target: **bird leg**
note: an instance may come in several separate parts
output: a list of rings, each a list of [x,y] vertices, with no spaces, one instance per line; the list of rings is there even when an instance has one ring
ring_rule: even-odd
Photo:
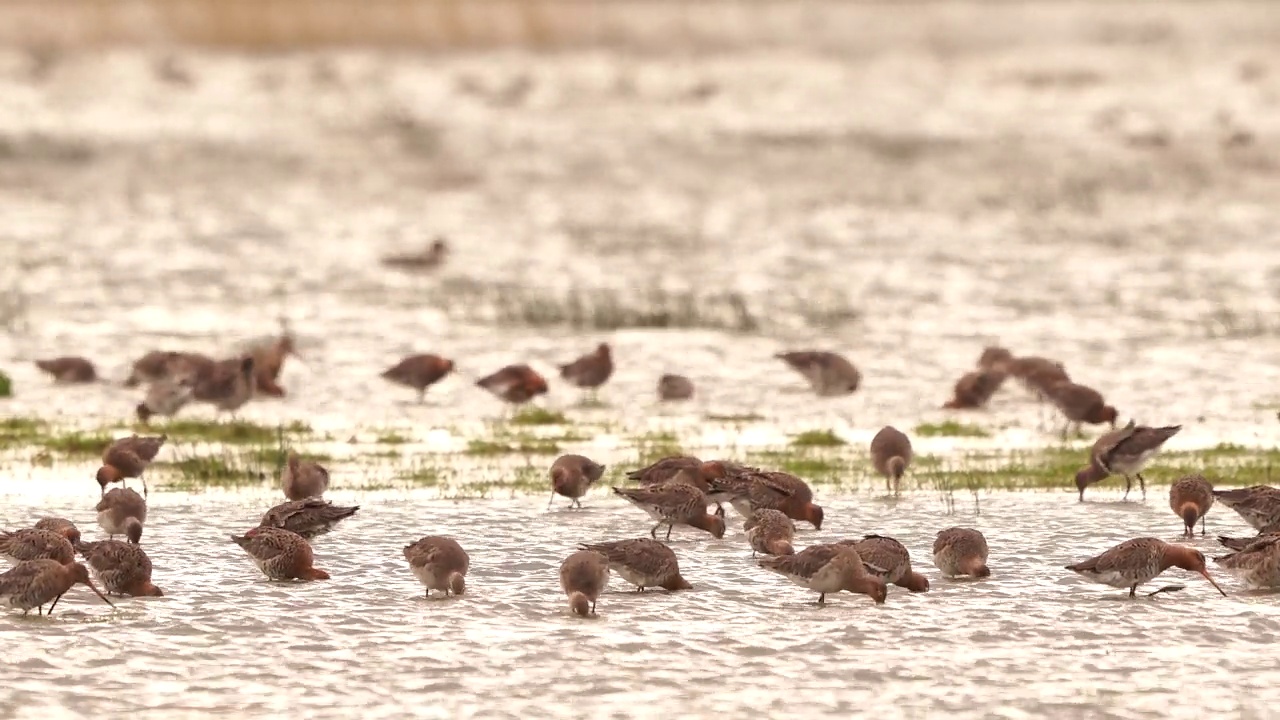
[[[54,600],[50,607],[49,611],[45,614],[51,616],[54,608],[63,595],[59,594]]]
[[[556,494],[554,490],[553,490],[546,509],[550,510]]]
[[[420,388],[418,391],[418,404],[424,404],[425,400],[425,388]]]
[[[140,479],[143,485],[144,491],[143,496],[144,494],[144,501],[148,497],[149,491],[145,479],[140,477]]]
[[[669,523],[667,525],[668,529],[667,531],[665,540],[668,541],[670,540],[670,536],[673,529],[673,524]]]
[[[825,605],[825,593],[820,593],[820,596],[818,602],[819,605]]]
[[[1141,473],[1136,473],[1138,479],[1140,484],[1140,488],[1142,493],[1144,503],[1146,499],[1145,481]]]
[[[1206,533],[1207,529],[1206,528],[1206,521],[1207,513],[1206,515],[1202,515],[1201,519],[1202,531],[1202,538]],[[1192,529],[1192,535],[1193,533],[1193,527]]]
[[[1169,585],[1171,586],[1166,586],[1146,594],[1147,597],[1152,597],[1161,593],[1168,592],[1176,592],[1185,589],[1185,585]]]
[[[591,614],[596,614],[596,608],[595,610],[596,601],[594,600],[592,601],[591,610]]]
[[[724,519],[725,515],[725,511],[722,505],[717,501],[716,506],[715,515]]]
[[[1130,589],[1129,596],[1130,598],[1136,597],[1136,592],[1137,584],[1133,584]]]
[[[651,537],[656,539],[656,530],[661,527],[663,523],[659,521],[651,530]]]
[[[575,498],[573,501],[572,506],[578,508],[578,509],[582,509],[583,507],[581,503],[580,498]]]
[[[1126,486],[1125,493],[1123,500],[1127,500],[1131,489],[1132,482],[1130,476],[1125,475]]]

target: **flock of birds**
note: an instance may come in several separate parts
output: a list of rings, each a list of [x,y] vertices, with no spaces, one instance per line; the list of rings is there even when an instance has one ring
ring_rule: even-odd
[[[786,472],[766,470],[726,460],[703,461],[693,456],[672,456],[626,474],[635,485],[611,489],[656,521],[648,537],[582,545],[560,565],[560,583],[573,613],[591,616],[612,570],[637,588],[686,589],[676,553],[656,535],[664,526],[666,542],[677,525],[703,531],[718,539],[726,534],[725,502],[743,517],[742,528],[758,565],[818,594],[818,603],[841,591],[867,595],[884,604],[889,584],[920,593],[930,589],[927,577],[913,569],[910,553],[900,541],[880,534],[794,548],[797,520],[821,531],[824,515],[806,481]],[[110,603],[92,582],[89,567],[109,595],[162,596],[151,580],[151,562],[140,544],[147,516],[145,479],[142,493],[124,486],[126,478],[140,479],[167,439],[134,435],[117,440],[105,449],[96,478],[101,490],[96,519],[109,538],[85,543],[72,521],[44,517],[30,528],[0,533],[0,552],[19,563],[0,576],[0,605],[49,613],[71,586],[81,582]],[[981,408],[1011,375],[1061,412],[1067,426],[1109,423],[1110,429],[1097,439],[1076,479],[1081,502],[1086,488],[1114,474],[1126,479],[1126,500],[1136,476],[1145,501],[1144,466],[1181,427],[1116,426],[1117,412],[1096,390],[1071,381],[1061,363],[1039,357],[1018,357],[1002,347],[985,348],[975,369],[959,378],[946,408]],[[322,498],[330,479],[325,467],[290,452],[280,480],[287,501],[266,511],[259,525],[232,539],[270,580],[328,580],[328,572],[314,567],[311,541],[360,509],[336,506]],[[258,392],[283,395],[277,381],[283,358],[293,350],[289,335],[224,361],[190,353],[152,351],[134,363],[128,385],[151,384],[138,413],[144,419],[171,410],[156,402],[157,388],[186,388],[191,396],[232,412]],[[1215,561],[1251,587],[1280,587],[1280,488],[1257,486],[1221,491],[1197,474],[1172,484],[1169,503],[1190,537],[1217,500],[1235,511],[1260,533],[1252,538],[1219,538],[1232,552]],[[1129,590],[1129,594],[1173,566],[1200,574],[1225,596],[1208,571],[1205,556],[1194,548],[1148,537],[1132,539],[1066,568],[1094,582]],[[470,563],[468,553],[452,538],[429,535],[403,548],[404,559],[426,590],[461,596]],[[938,532],[931,552],[934,565],[946,576],[989,577],[987,540],[978,530],[953,526]],[[855,393],[862,378],[851,362],[832,352],[802,351],[777,356],[806,378],[817,395],[831,396]],[[562,495],[576,508],[606,468],[582,455],[563,455],[550,466],[551,504]],[[910,438],[889,425],[878,432],[869,446],[872,464],[895,494],[914,457]],[[482,379],[477,384],[514,405],[546,392],[546,380],[527,365],[512,365]],[[454,369],[452,361],[432,355],[415,355],[382,373],[388,380],[416,389],[420,394]],[[590,391],[606,383],[614,370],[609,346],[601,343],[597,350],[559,368],[562,378]],[[79,357],[38,363],[63,382],[94,381],[98,375]],[[1172,585],[1149,594],[1182,589]],[[74,561],[78,552],[89,566]]]

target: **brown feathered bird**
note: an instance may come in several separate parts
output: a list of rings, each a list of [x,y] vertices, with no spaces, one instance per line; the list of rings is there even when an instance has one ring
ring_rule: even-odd
[[[806,379],[815,393],[822,397],[831,397],[852,394],[858,389],[861,379],[860,373],[854,365],[842,356],[832,352],[820,351],[797,351],[781,353],[774,356],[782,360]]]
[[[1073,422],[1078,434],[1082,423],[1099,424],[1107,423],[1114,429],[1118,413],[1116,408],[1106,403],[1101,393],[1087,386],[1067,381],[1054,383],[1046,389],[1047,398],[1063,413],[1066,420],[1061,437],[1066,440]]]
[[[659,379],[657,386],[657,391],[660,401],[680,401],[692,399],[695,393],[695,387],[692,381],[685,376],[673,374],[664,374]]]
[[[578,550],[563,561],[559,573],[562,589],[568,598],[571,611],[580,616],[585,617],[596,612],[595,607],[597,599],[607,586],[609,575],[609,561],[603,554],[589,550]]]
[[[286,331],[276,338],[253,346],[248,350],[254,361],[255,393],[270,397],[284,397],[287,391],[278,382],[284,363],[288,356],[297,354],[294,337],[290,332]]]
[[[125,478],[137,478],[142,480],[145,495],[147,491],[146,481],[141,477],[149,465],[155,458],[167,439],[167,435],[153,436],[139,436],[135,434],[128,437],[116,440],[105,449],[102,458],[102,465],[95,476],[101,490],[101,494],[105,494],[107,485],[116,482],[124,483]]]
[[[994,394],[1002,386],[1007,374],[1001,369],[992,369],[968,372],[957,381],[953,389],[953,397],[943,405],[943,409],[976,409],[984,407]]]
[[[1206,533],[1205,516],[1214,503],[1213,487],[1209,481],[1201,475],[1196,474],[1182,477],[1170,486],[1170,507],[1184,522],[1184,537],[1194,536],[1194,527],[1198,521],[1202,524],[1202,536]]]
[[[39,369],[47,373],[53,377],[56,383],[63,384],[79,384],[97,382],[98,376],[95,367],[92,362],[85,358],[77,356],[68,356],[42,360],[37,360],[35,363]]]
[[[610,569],[637,588],[638,593],[650,587],[660,587],[669,591],[691,589],[692,585],[681,576],[677,556],[667,545],[654,539],[640,538],[581,545],[581,549],[600,553],[607,558]]]
[[[555,459],[550,469],[550,474],[552,494],[547,507],[549,510],[556,494],[572,499],[571,507],[582,507],[580,498],[586,494],[590,487],[601,478],[606,467],[580,455],[568,454]]]
[[[234,413],[250,401],[254,396],[257,384],[255,374],[255,360],[250,354],[240,358],[233,358],[217,362],[200,373],[194,385],[193,396],[195,400],[212,404],[219,410]]]
[[[526,403],[539,395],[545,394],[548,389],[546,381],[541,375],[525,364],[507,366],[477,381],[476,385],[490,392],[499,398],[514,405]]]
[[[246,551],[260,570],[271,580],[320,580],[331,578],[327,572],[313,567],[313,555],[310,545],[299,535],[284,529],[269,526],[252,528],[242,536],[231,536],[232,540]]]
[[[897,494],[900,490],[901,479],[913,457],[912,445],[908,437],[902,432],[891,426],[885,426],[874,436],[870,445],[870,454],[875,470],[886,479],[886,489]]]
[[[572,362],[558,367],[561,377],[575,386],[595,392],[600,387],[607,382],[612,375],[614,367],[609,344],[605,343],[600,343],[595,351],[582,356]]]
[[[447,598],[450,594],[458,596],[465,594],[465,576],[469,569],[469,556],[458,542],[451,538],[439,536],[427,536],[410,545],[404,547],[403,554],[414,575],[425,588],[425,596],[430,597],[431,590],[443,591]]]
[[[418,403],[424,402],[426,392],[429,387],[442,380],[454,371],[455,366],[452,360],[433,354],[414,354],[406,357],[395,365],[381,373],[381,377],[394,384],[414,389],[418,394]]]
[[[1079,499],[1082,503],[1085,488],[1113,474],[1121,474],[1126,480],[1125,500],[1131,488],[1131,476],[1137,476],[1145,500],[1145,481],[1140,472],[1166,441],[1180,430],[1181,426],[1172,426],[1157,428],[1136,425],[1131,420],[1126,427],[1111,431],[1101,436],[1095,443],[1091,452],[1090,463],[1076,474],[1076,482],[1079,492]]]
[[[417,252],[385,255],[380,262],[385,266],[411,272],[423,272],[433,270],[443,265],[448,255],[448,246],[444,238],[437,238],[426,248]]]

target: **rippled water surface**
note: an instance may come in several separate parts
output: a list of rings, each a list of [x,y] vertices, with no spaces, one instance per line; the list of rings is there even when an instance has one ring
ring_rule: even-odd
[[[360,513],[315,543],[316,560],[334,579],[307,584],[267,582],[226,534],[248,527],[274,498],[253,494],[217,498],[168,494],[154,496],[145,541],[164,599],[123,599],[113,612],[81,587],[72,591],[52,618],[0,616],[7,665],[0,700],[5,716],[43,717],[17,708],[58,706],[82,717],[135,711],[148,718],[206,711],[250,717],[301,713],[308,717],[486,717],[635,716],[785,714],[844,718],[870,707],[878,717],[1024,717],[1264,717],[1280,698],[1277,670],[1260,661],[1280,637],[1280,608],[1273,595],[1244,593],[1228,578],[1218,577],[1233,596],[1224,599],[1199,577],[1175,570],[1149,587],[1185,582],[1185,591],[1129,601],[1123,591],[1085,583],[1060,567],[1135,535],[1176,539],[1179,522],[1156,497],[1147,505],[1108,498],[1082,505],[1060,493],[997,494],[948,517],[930,498],[825,498],[828,522],[821,532],[803,530],[798,545],[879,531],[902,539],[933,586],[923,595],[892,587],[886,606],[843,592],[818,608],[815,595],[755,566],[736,521],[722,540],[680,529],[671,540],[694,591],[633,593],[616,575],[598,605],[598,620],[570,617],[558,586],[557,565],[580,542],[640,536],[649,529],[643,514],[611,498],[591,497],[583,511],[545,510],[542,499],[453,503],[397,495],[362,495]],[[402,546],[426,533],[453,534],[470,552],[472,565],[464,598],[427,600],[399,554]],[[929,561],[933,531],[958,523],[982,529],[990,541],[992,577],[984,581],[943,580]],[[83,497],[28,506],[10,496],[7,522],[32,520],[41,512],[65,513],[96,537]],[[1209,532],[1246,532],[1238,517],[1219,510],[1209,516]],[[1193,541],[1209,551],[1213,537]]]

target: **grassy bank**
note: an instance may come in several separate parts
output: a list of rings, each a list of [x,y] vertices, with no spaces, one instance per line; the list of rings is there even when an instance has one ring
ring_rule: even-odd
[[[821,488],[850,492],[879,491],[885,481],[873,471],[865,446],[849,444],[831,429],[815,429],[798,433],[773,446],[735,449],[694,447],[677,433],[662,430],[620,439],[606,428],[573,423],[562,414],[532,409],[486,425],[478,435],[451,429],[452,446],[426,445],[406,428],[385,428],[358,433],[367,439],[341,442],[300,423],[279,426],[187,420],[157,425],[91,429],[65,429],[33,417],[0,420],[0,448],[9,464],[92,466],[111,439],[132,432],[166,433],[169,441],[147,476],[153,487],[187,490],[262,486],[276,482],[290,448],[329,466],[337,487],[347,484],[369,489],[434,488],[447,495],[467,496],[542,492],[547,488],[546,471],[556,456],[569,451],[588,455],[609,466],[601,485],[626,484],[625,472],[667,456],[690,453],[706,459],[727,459],[792,473]],[[1073,490],[1075,472],[1084,465],[1088,450],[1084,441],[1072,446],[1052,445],[1029,451],[962,450],[944,455],[917,454],[904,480],[902,490],[944,493],[1008,490]],[[1280,465],[1280,450],[1223,444],[1207,449],[1163,452],[1144,475],[1150,485],[1165,485],[1187,474],[1202,473],[1217,485],[1269,484]],[[988,430],[949,422],[916,435],[985,438]]]

